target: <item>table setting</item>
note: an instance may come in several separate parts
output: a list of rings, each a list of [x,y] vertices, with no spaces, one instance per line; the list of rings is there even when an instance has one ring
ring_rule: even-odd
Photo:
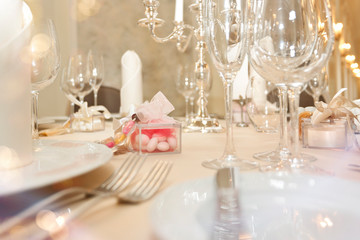
[[[173,87],[185,100],[185,116],[175,116],[173,100],[160,88],[149,100],[145,99],[144,76],[142,55],[130,49],[123,53],[120,64],[121,68],[120,108],[118,112],[110,112],[105,105],[98,105],[98,92],[107,81],[106,55],[97,49],[76,49],[62,65],[58,30],[51,19],[38,19],[26,2],[6,0],[6,8],[14,10],[16,31],[9,29],[0,35],[0,71],[4,77],[0,82],[0,89],[8,89],[14,79],[13,88],[18,90],[18,94],[1,94],[1,109],[7,117],[0,121],[0,239],[86,239],[95,240],[132,239],[136,240],[231,239],[277,239],[357,239],[359,235],[360,165],[360,100],[347,97],[347,88],[342,88],[329,99],[323,97],[331,80],[327,65],[331,56],[335,40],[331,7],[327,0],[314,1],[306,0],[194,0],[190,5],[181,0],[175,2],[174,29],[166,36],[161,38],[155,30],[167,23],[157,15],[161,0],[143,0],[145,18],[139,18],[138,26],[149,29],[149,41],[174,44],[179,54],[185,53],[191,41],[197,44],[195,60],[174,67],[178,75]],[[38,117],[38,99],[42,89],[53,84],[56,78],[69,106],[69,115],[44,119]],[[207,107],[211,84],[210,67],[206,61],[212,61],[213,73],[221,77],[225,113],[223,118],[209,113]],[[299,94],[307,90],[313,98],[314,106],[300,107]],[[195,24],[188,24],[183,16],[186,9],[197,19]],[[94,102],[90,105],[84,97],[94,95]],[[197,102],[196,111],[192,110],[193,100]]]

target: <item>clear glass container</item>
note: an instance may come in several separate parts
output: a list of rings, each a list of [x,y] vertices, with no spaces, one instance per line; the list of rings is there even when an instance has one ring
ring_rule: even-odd
[[[71,128],[75,131],[83,132],[87,132],[100,131],[105,129],[105,118],[103,114],[96,114],[98,115],[94,115],[87,117],[75,117],[75,115],[72,115]]]
[[[348,130],[348,124],[346,119],[329,119],[325,121],[313,125],[310,118],[303,118],[301,125],[301,135],[302,139],[303,147],[310,148],[338,149],[348,149],[351,145],[351,138],[350,134]]]
[[[246,109],[249,117],[256,131],[266,133],[272,133],[277,132],[280,124],[280,111],[279,92],[275,85],[264,79],[257,74],[252,76],[248,85],[246,93],[247,102]]]
[[[140,124],[136,123],[136,127],[133,133],[128,137],[129,145],[130,150],[142,153],[181,153],[181,133],[182,135],[181,123],[159,124]]]

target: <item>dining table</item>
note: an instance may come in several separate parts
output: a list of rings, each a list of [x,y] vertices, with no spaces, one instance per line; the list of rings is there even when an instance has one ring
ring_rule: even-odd
[[[160,239],[153,227],[153,223],[150,215],[158,196],[167,190],[182,183],[206,177],[215,176],[216,170],[203,167],[201,162],[222,156],[226,138],[226,132],[219,133],[181,132],[181,152],[174,153],[149,154],[143,166],[140,170],[139,175],[144,174],[156,160],[164,160],[172,162],[173,166],[166,180],[155,196],[144,202],[133,204],[119,202],[115,197],[105,198],[98,204],[90,208],[83,214],[71,222],[63,233],[55,239],[72,239],[105,240],[119,239],[134,240],[155,240]],[[125,159],[131,153],[127,152],[122,154],[113,155],[110,160],[90,171],[69,178],[65,177],[60,181],[47,185],[21,191],[0,197],[1,221],[17,214],[31,205],[48,196],[63,189],[78,186],[89,188],[94,188],[103,182]],[[352,181],[360,181],[360,168],[353,167],[360,164],[360,152],[355,146],[348,150],[339,149],[335,150],[327,149],[301,148],[301,151],[317,158],[312,164],[330,173],[335,179],[344,179]],[[234,143],[237,155],[244,159],[251,161],[258,161],[253,158],[254,153],[276,149],[279,142],[279,133],[265,133],[257,132],[253,126],[245,127],[238,127],[234,126],[233,131]],[[39,138],[59,141],[76,141],[95,142],[113,136],[114,132],[111,121],[106,121],[105,130],[92,132],[78,132]],[[32,232],[21,231],[21,225],[12,230],[8,235],[9,239],[31,239]],[[259,172],[258,168],[250,171]],[[259,162],[259,166],[265,163]],[[65,208],[66,212],[70,210]]]

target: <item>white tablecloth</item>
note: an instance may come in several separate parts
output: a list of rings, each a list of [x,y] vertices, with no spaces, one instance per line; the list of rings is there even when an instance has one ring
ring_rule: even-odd
[[[153,240],[157,239],[151,227],[149,212],[154,199],[136,205],[124,204],[118,204],[115,199],[107,199],[83,215],[71,225],[65,239],[110,240],[114,239],[139,240]],[[175,163],[162,190],[182,182],[215,174],[215,171],[201,166],[202,161],[218,157],[223,153],[225,141],[225,133],[220,134],[182,133],[182,150],[181,154],[150,155],[142,169],[145,172],[155,160],[170,160]],[[310,149],[303,149],[303,152],[311,154],[319,159],[314,164],[326,170],[334,172],[336,177],[356,180],[360,180],[360,171],[352,170],[346,166],[350,163],[360,164],[359,150],[354,149],[350,151]],[[126,155],[119,155],[113,157],[107,164],[93,171],[78,177],[66,180],[50,187],[29,191],[23,194],[19,193],[4,200],[9,200],[31,195],[36,200],[36,196],[45,196],[61,188],[77,185],[86,186],[95,186],[108,176],[115,166],[119,166]],[[238,155],[246,159],[252,159],[252,155],[256,152],[275,149],[278,143],[278,135],[258,133],[251,127],[243,128],[234,127],[234,141]],[[51,137],[51,139],[93,141],[103,139],[112,135],[110,122],[105,131],[90,133],[77,133]],[[27,206],[22,201],[18,201],[16,206],[19,210]]]

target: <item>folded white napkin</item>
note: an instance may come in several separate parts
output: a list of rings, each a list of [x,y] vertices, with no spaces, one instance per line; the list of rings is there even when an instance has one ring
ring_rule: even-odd
[[[24,2],[24,8],[19,9],[21,16],[24,16],[23,26],[18,33],[11,37],[4,45],[0,45],[0,107],[1,111],[0,126],[0,169],[8,169],[22,166],[32,162],[32,147],[31,124],[31,99],[30,62],[26,62],[23,56],[24,50],[29,45],[30,30],[32,15],[29,7]]]
[[[143,102],[142,79],[142,64],[140,59],[136,52],[132,51],[127,51],[122,57],[121,61],[122,67],[122,78],[121,97],[121,101],[120,114],[128,114],[130,110],[131,105],[139,105]]]

